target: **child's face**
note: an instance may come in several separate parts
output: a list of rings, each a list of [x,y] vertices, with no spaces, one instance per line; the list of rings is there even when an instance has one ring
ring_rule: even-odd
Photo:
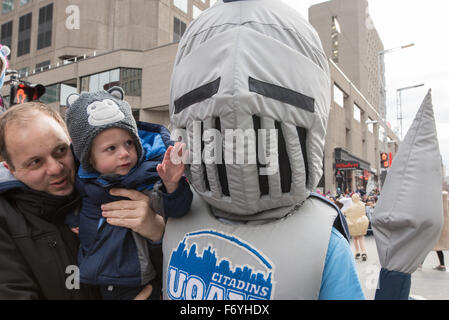
[[[95,170],[102,174],[113,174],[126,175],[137,163],[137,153],[134,141],[128,131],[120,128],[111,128],[103,131],[95,137],[92,143],[90,161]]]

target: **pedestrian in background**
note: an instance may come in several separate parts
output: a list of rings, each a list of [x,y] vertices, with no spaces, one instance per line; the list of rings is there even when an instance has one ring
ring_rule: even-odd
[[[433,268],[435,270],[442,271],[446,271],[446,268],[444,260],[444,255],[443,250],[449,250],[449,221],[448,198],[448,194],[445,190],[442,193],[443,202],[444,222],[443,227],[439,241],[436,245],[433,250],[437,253],[439,260],[439,265]]]
[[[355,259],[359,259],[362,258],[362,261],[366,261],[367,257],[364,240],[364,237],[367,233],[369,222],[365,212],[365,205],[362,201],[361,203],[359,194],[355,193],[352,196],[352,202],[351,206],[347,209],[343,211],[347,219],[350,234],[354,241],[355,251],[356,249]]]

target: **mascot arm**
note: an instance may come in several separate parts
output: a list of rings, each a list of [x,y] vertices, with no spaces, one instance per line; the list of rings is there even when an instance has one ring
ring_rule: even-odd
[[[153,190],[149,193],[150,201],[150,205],[153,211],[165,218],[179,218],[185,215],[189,212],[193,198],[193,194],[190,188],[190,186],[185,177],[182,177],[180,181],[177,189],[171,194],[167,193],[165,188],[163,184],[159,182],[155,185]]]
[[[411,274],[395,271],[390,271],[386,269],[382,268],[380,273],[379,280],[378,288],[376,291],[375,300],[408,300],[411,286]]]
[[[382,191],[372,219],[373,232],[382,268],[379,278],[379,285],[376,295],[376,299],[407,299],[410,291],[411,274],[415,271],[438,240],[441,232],[443,220],[443,211],[441,197],[441,162],[430,90],[420,108],[415,119],[403,141],[388,172]]]

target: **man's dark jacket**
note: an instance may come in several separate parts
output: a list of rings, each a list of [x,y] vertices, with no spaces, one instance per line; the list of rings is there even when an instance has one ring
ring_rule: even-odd
[[[64,197],[52,196],[42,192],[33,191],[14,179],[0,163],[0,300],[33,299],[62,299],[66,300],[79,299],[101,299],[96,288],[80,284],[80,289],[76,289],[76,277],[77,253],[79,245],[78,239],[64,223],[64,218],[67,213],[76,209],[79,204],[79,198],[75,196]]]

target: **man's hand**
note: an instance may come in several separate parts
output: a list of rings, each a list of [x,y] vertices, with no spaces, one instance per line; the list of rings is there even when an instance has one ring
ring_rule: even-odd
[[[110,193],[111,195],[129,198],[131,200],[124,200],[108,203],[101,206],[102,211],[102,215],[106,218],[108,223],[112,225],[129,228],[130,229],[144,237],[153,241],[159,241],[163,235],[165,227],[165,223],[162,217],[154,213],[150,206],[149,198],[144,194],[136,190],[118,189],[111,189]]]
[[[147,284],[142,290],[134,299],[135,300],[148,300],[152,292],[152,286],[151,284]]]
[[[184,174],[185,164],[187,158],[187,154],[186,145],[183,143],[177,142],[174,147],[170,146],[167,150],[164,156],[162,163],[157,165],[157,171],[162,180],[165,187],[168,193],[173,193],[178,187],[179,181]]]

